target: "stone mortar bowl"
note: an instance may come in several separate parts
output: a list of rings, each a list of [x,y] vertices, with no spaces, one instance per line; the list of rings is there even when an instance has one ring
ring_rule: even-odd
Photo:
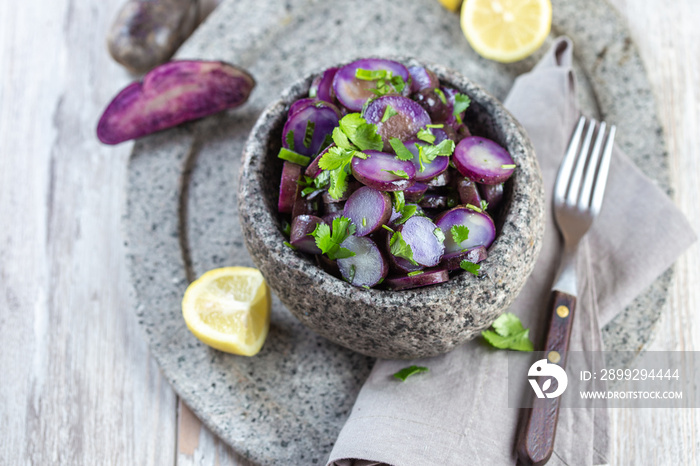
[[[497,223],[497,238],[488,250],[488,258],[482,262],[479,277],[463,272],[442,284],[402,291],[357,288],[329,274],[316,265],[312,257],[293,250],[282,244],[287,239],[282,232],[283,217],[276,211],[282,164],[277,157],[281,144],[281,135],[290,103],[306,96],[315,73],[293,84],[283,92],[281,98],[267,107],[259,117],[246,143],[238,193],[239,214],[247,248],[254,262],[282,302],[302,323],[323,337],[357,352],[374,357],[404,359],[434,356],[445,353],[476,336],[508,308],[522,288],[534,266],[541,247],[544,225],[544,193],[541,175],[533,148],[523,128],[495,98],[457,72],[438,65],[418,62],[414,59],[392,57],[408,66],[423,65],[435,72],[441,82],[469,95],[472,101],[464,119],[473,134],[493,139],[509,151],[518,167],[505,186],[504,203]]]

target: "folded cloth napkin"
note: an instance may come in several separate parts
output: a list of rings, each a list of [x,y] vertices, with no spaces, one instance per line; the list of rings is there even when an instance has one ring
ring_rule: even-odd
[[[352,466],[386,464],[396,466],[485,464],[490,465],[515,464],[515,436],[521,410],[508,407],[507,351],[491,349],[478,337],[443,356],[413,361],[378,360],[363,388],[329,458],[329,466]],[[603,210],[580,247],[578,259],[579,294],[570,350],[603,350],[600,328],[667,269],[696,238],[689,224],[667,196],[642,174],[620,150],[614,150]],[[534,145],[541,167],[546,190],[548,215],[542,252],[531,276],[510,310],[521,318],[535,342],[543,341],[548,315],[546,306],[561,250],[561,241],[551,213],[551,193],[558,168],[579,114],[575,98],[575,80],[571,69],[572,45],[568,38],[559,38],[537,66],[517,79],[504,104],[526,129]],[[553,454],[549,464],[587,465],[608,463],[609,423],[606,409],[561,409]],[[411,364],[429,367],[430,371],[402,384],[391,376],[396,371]],[[644,209],[639,208],[640,199],[644,199]],[[523,391],[530,389],[523,379]],[[663,218],[663,223],[648,220]]]

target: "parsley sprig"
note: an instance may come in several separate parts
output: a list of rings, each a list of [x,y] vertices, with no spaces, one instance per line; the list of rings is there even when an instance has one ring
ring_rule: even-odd
[[[464,241],[468,239],[469,235],[469,228],[464,225],[453,225],[450,230],[453,239],[455,243],[460,244]]]
[[[464,270],[474,275],[474,276],[478,276],[480,268],[480,264],[474,263],[465,259],[460,262],[460,267]]]
[[[311,234],[314,238],[318,248],[331,259],[333,260],[351,257],[356,254],[346,248],[340,248],[341,243],[350,236],[355,233],[356,227],[349,218],[342,216],[333,220],[331,227],[324,223],[319,223]]]
[[[428,372],[430,370],[426,367],[413,365],[412,366],[406,367],[400,370],[393,374],[393,377],[402,381],[405,382],[407,378],[413,375],[424,372]]]
[[[510,349],[520,351],[534,351],[534,346],[529,337],[529,329],[525,329],[517,316],[511,313],[505,313],[495,320],[492,325],[494,331],[488,330],[481,332],[486,341],[497,348],[504,349]]]

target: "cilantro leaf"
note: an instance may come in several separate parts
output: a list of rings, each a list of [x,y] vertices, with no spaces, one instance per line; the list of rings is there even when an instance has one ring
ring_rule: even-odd
[[[318,248],[331,259],[335,259],[351,257],[355,255],[355,253],[345,248],[341,248],[340,245],[344,240],[355,232],[355,225],[347,218],[342,216],[333,220],[332,227],[324,223],[319,223],[311,234],[314,238]]]
[[[339,122],[339,127],[342,132],[349,136],[354,135],[356,132],[358,127],[363,124],[366,124],[366,120],[358,113],[351,113],[344,116]]]
[[[461,113],[467,109],[471,103],[471,99],[466,95],[461,93],[457,93],[454,97],[453,115],[457,118],[458,123],[462,123],[461,117]]]
[[[482,335],[491,345],[501,349],[510,349],[520,351],[534,351],[534,346],[529,337],[529,329],[525,329],[518,317],[511,313],[505,313],[493,322],[492,326],[495,331],[487,330],[482,332]]]
[[[488,202],[484,200],[481,200],[480,203],[480,207],[482,211],[486,211],[488,207]]]
[[[465,259],[460,262],[460,267],[475,276],[478,276],[480,268],[480,265],[469,261]]]
[[[395,111],[391,105],[387,105],[381,121],[383,123],[393,116],[399,114],[396,110]]]
[[[399,231],[395,231],[392,236],[390,242],[390,253],[397,257],[403,258],[409,261],[414,265],[418,265],[413,256],[413,252],[411,247],[404,239]]]
[[[455,144],[452,140],[447,139],[436,145],[418,145],[419,153],[419,159],[421,166],[421,171],[423,171],[423,164],[427,164],[433,162],[437,156],[450,156],[454,152]]]
[[[393,374],[393,377],[402,381],[405,382],[407,378],[413,375],[423,372],[427,372],[430,370],[426,367],[419,366],[411,365],[413,366],[406,367],[400,370]]]
[[[383,143],[381,135],[377,131],[376,125],[367,123],[359,126],[354,134],[349,136],[350,140],[361,150],[371,150],[380,151],[383,147]]]
[[[425,129],[420,129],[417,134],[417,138],[430,144],[432,144],[435,142],[436,136],[434,135],[433,134],[429,128],[423,128]]]
[[[439,88],[435,88],[434,91],[436,93],[443,104],[447,104],[447,100],[445,95],[443,91]]]
[[[392,194],[394,194],[394,208],[397,212],[401,212],[404,208],[405,204],[405,196],[403,191],[396,191]]]
[[[414,156],[406,147],[403,142],[399,138],[394,137],[389,140],[389,142],[395,153],[397,159],[404,161],[412,160]]]
[[[314,133],[315,131],[315,122],[308,120],[307,123],[305,130],[304,140],[303,141],[303,145],[307,148],[309,148],[312,142]]]
[[[384,169],[381,171],[384,171],[403,179],[409,179],[409,175],[403,170],[388,170]]]
[[[347,169],[348,165],[347,164],[343,166],[330,172],[330,186],[328,191],[330,196],[334,199],[340,199],[346,191],[347,187],[347,181],[348,171]]]
[[[401,213],[401,218],[395,221],[395,224],[400,225],[404,223],[409,219],[416,214],[417,210],[417,205],[415,204],[409,204],[404,207]]]
[[[335,170],[342,167],[351,161],[353,156],[352,151],[335,146],[331,148],[323,155],[319,161],[319,167],[323,170]]]
[[[354,150],[355,148],[346,135],[339,127],[335,127],[332,132],[332,139],[336,146],[342,149],[349,150]]]
[[[469,235],[469,228],[464,225],[453,225],[450,231],[453,239],[455,243],[459,244],[463,241],[467,240]]]
[[[438,240],[441,244],[444,243],[445,237],[445,236],[441,228],[437,227],[433,230],[433,234]]]
[[[294,151],[295,147],[294,136],[294,132],[295,131],[291,130],[287,133],[286,137],[286,141],[287,145],[290,150]]]

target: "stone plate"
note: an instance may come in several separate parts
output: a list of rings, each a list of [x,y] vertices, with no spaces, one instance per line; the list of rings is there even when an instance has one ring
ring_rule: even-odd
[[[262,352],[253,359],[225,354],[202,345],[189,333],[181,317],[180,300],[188,282],[208,269],[228,265],[253,265],[243,243],[236,207],[237,180],[243,145],[260,111],[291,83],[308,73],[336,63],[368,55],[406,55],[452,67],[503,100],[515,76],[532,68],[539,54],[514,65],[501,65],[478,57],[463,39],[457,16],[442,9],[436,0],[404,0],[400,2],[297,0],[260,0],[254,3],[230,0],[223,3],[182,48],[177,58],[221,59],[243,66],[255,76],[258,85],[244,107],[139,140],[135,145],[129,165],[127,204],[124,220],[135,308],[152,350],[167,380],[204,423],[241,454],[261,464],[323,464],[374,361],[335,345],[308,331],[274,298],[270,334]],[[644,172],[670,193],[668,160],[652,94],[643,66],[624,24],[605,0],[553,0],[553,36],[567,34],[574,42],[580,98],[584,112],[618,124],[618,143]],[[673,272],[668,271],[603,330],[607,349],[640,351],[649,340],[665,304]]]

